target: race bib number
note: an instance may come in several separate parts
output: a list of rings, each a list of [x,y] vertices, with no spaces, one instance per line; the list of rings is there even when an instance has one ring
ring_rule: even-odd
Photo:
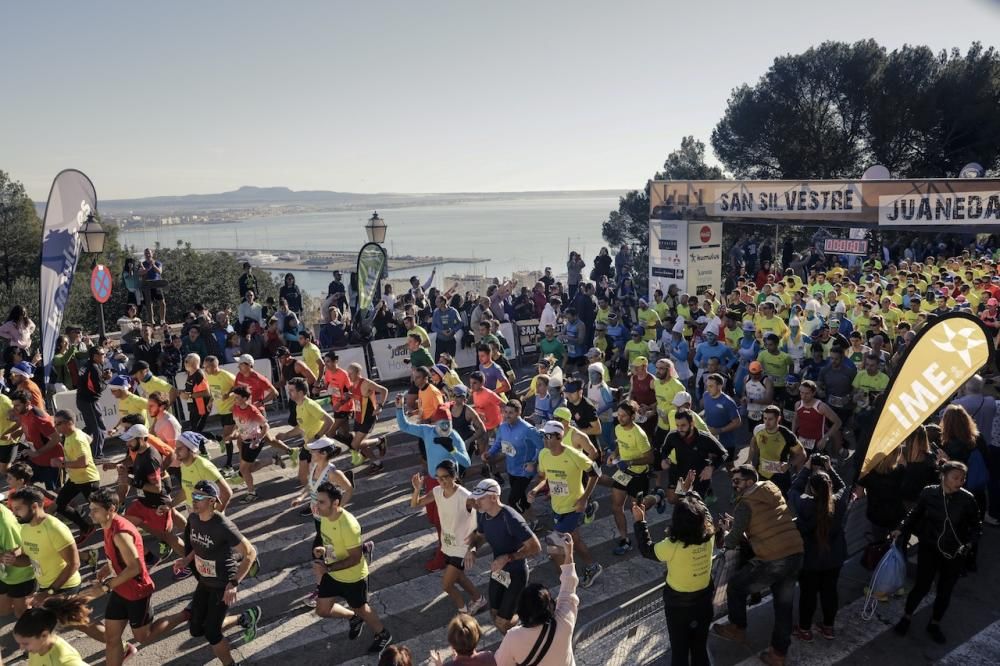
[[[504,440],[501,444],[501,449],[504,455],[511,457],[516,456],[516,450],[512,443]]]
[[[818,440],[806,438],[798,438],[803,447],[807,450],[813,450]]]
[[[457,546],[458,542],[457,538],[452,534],[446,532],[442,532],[442,541],[443,545],[448,546]]]
[[[201,576],[215,578],[217,577],[217,567],[215,562],[201,558],[202,557],[195,555],[195,564],[196,570]]]
[[[548,480],[550,495],[555,496],[569,496],[569,490],[568,483],[564,481],[558,481]]]
[[[619,484],[624,486],[628,486],[632,479],[632,476],[627,472],[623,470],[617,470],[612,476],[613,480]]]
[[[761,471],[767,474],[777,474],[782,472],[782,463],[779,461],[765,460],[761,460]]]
[[[505,588],[509,587],[511,582],[511,578],[510,574],[506,571],[501,569],[501,570],[492,573],[491,578],[497,582]]]
[[[758,421],[762,419],[763,412],[764,406],[757,403],[749,403],[747,410],[748,418]]]

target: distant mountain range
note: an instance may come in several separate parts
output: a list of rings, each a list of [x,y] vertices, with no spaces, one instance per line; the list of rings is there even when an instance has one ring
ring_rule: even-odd
[[[395,207],[406,205],[425,205],[487,200],[595,196],[620,196],[621,190],[550,191],[475,193],[440,193],[424,194],[402,193],[358,193],[327,191],[295,191],[285,187],[266,187],[244,186],[236,190],[222,193],[150,197],[99,201],[98,208],[104,212],[137,212],[201,210],[227,208],[244,208],[273,205],[278,206],[292,206],[299,205],[310,208],[340,208]],[[40,202],[40,207],[44,209],[44,202]]]

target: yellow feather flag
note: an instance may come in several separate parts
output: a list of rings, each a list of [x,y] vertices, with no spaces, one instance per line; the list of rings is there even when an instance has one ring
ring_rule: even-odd
[[[916,428],[933,415],[950,396],[991,359],[994,352],[993,340],[979,320],[971,314],[957,312],[944,315],[930,322],[918,333],[906,353],[899,369],[887,389],[863,464],[862,475],[866,474],[894,451]]]

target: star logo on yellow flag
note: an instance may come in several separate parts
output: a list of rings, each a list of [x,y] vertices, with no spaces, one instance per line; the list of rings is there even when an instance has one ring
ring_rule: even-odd
[[[931,342],[938,348],[943,351],[957,353],[969,369],[972,367],[972,358],[969,350],[987,343],[983,340],[973,339],[972,336],[976,331],[971,327],[966,327],[954,332],[945,321],[941,326],[946,339],[942,341],[932,339]]]

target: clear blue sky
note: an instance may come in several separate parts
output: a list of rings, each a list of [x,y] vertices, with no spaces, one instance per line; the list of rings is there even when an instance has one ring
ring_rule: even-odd
[[[62,167],[79,167],[93,177],[100,199],[223,191],[245,184],[363,192],[423,192],[619,188],[641,186],[686,133],[707,140],[733,87],[759,78],[776,55],[801,51],[828,38],[851,41],[871,37],[891,48],[907,43],[966,48],[974,39],[993,45],[1000,25],[1000,3],[983,0],[843,0],[833,3],[769,0],[758,2],[503,1],[283,2],[266,1],[64,2],[7,3],[0,52],[5,66],[0,167],[24,183],[33,198],[45,199],[52,178]]]

